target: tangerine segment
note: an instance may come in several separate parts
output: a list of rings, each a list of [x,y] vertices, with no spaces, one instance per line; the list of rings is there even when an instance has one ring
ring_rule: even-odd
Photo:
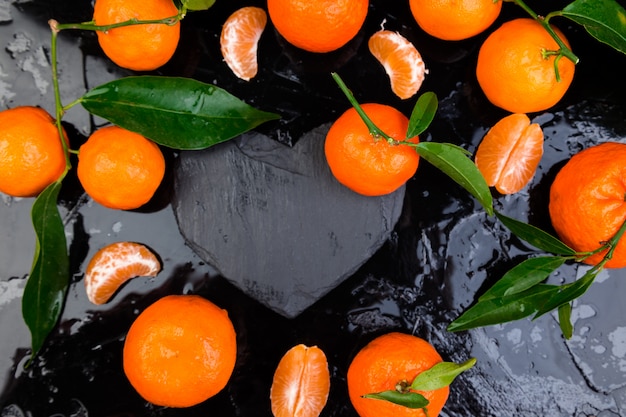
[[[549,213],[553,227],[562,241],[578,252],[590,252],[598,249],[615,235],[626,219],[626,144],[614,142],[606,142],[588,148],[574,155],[558,172],[550,188]],[[626,239],[622,237],[614,249],[612,258],[604,265],[608,268],[620,268],[626,266]],[[587,264],[596,265],[606,254],[606,250],[582,260]]]
[[[449,386],[429,391],[419,391],[429,402],[426,408],[427,413],[422,409],[412,409],[383,400],[368,398],[364,398],[364,395],[397,389],[398,384],[411,383],[418,374],[431,368],[437,363],[442,362],[442,358],[432,345],[424,339],[412,335],[395,332],[391,332],[378,337],[373,340],[360,350],[353,359],[348,369],[347,376],[348,393],[351,402],[360,417],[435,417],[439,415],[447,400],[449,393]]]
[[[415,95],[421,86],[425,78],[426,70],[422,57],[418,51],[412,43],[397,32],[386,30],[380,30],[372,35],[367,43],[370,51],[373,55],[383,66],[387,75],[389,76],[392,90],[396,95],[402,99],[407,99]]]
[[[280,361],[275,372],[270,392],[272,414],[276,417],[318,417],[326,403],[330,388],[330,376],[326,357],[323,351],[316,346],[308,347],[303,344],[299,344],[287,351]]]
[[[382,137],[374,137],[355,109],[351,107],[334,122],[327,134],[325,144],[325,155],[333,176],[342,184],[355,192],[367,196],[379,196],[394,192],[416,173],[419,161],[419,154],[407,144],[392,144]],[[391,106],[374,103],[367,103],[360,106],[377,127],[395,140],[404,141],[408,130],[408,118]],[[419,137],[413,137],[408,142],[418,143]]]
[[[132,242],[116,242],[102,248],[95,253],[89,262],[86,270],[84,282],[88,298],[91,302],[98,305],[106,303],[112,296],[126,281],[139,276],[155,276],[161,271],[161,263],[155,254],[143,244]]]
[[[258,43],[263,32],[267,21],[267,16],[264,10],[260,8],[250,6],[240,8],[228,17],[223,26],[220,39],[220,43],[222,55],[225,61],[229,67],[237,77],[247,81],[256,76],[258,69],[257,55]]]
[[[227,312],[208,300],[196,295],[169,295],[158,300],[145,309],[135,320],[128,331],[123,348],[123,369],[130,383],[144,399],[156,405],[171,407],[189,407],[200,403],[217,394],[227,385],[235,366],[237,354],[236,332]]]
[[[524,114],[517,113],[505,117],[496,123],[487,133],[479,145],[475,157],[475,163],[489,186],[494,186],[501,194],[510,194],[518,192],[527,185],[534,175],[543,154],[544,135],[540,126],[535,123],[531,124],[529,118]]]

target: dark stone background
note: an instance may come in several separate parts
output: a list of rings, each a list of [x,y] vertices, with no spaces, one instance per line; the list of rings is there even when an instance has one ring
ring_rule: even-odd
[[[88,199],[70,175],[61,195],[61,210],[66,222],[73,276],[62,320],[31,368],[22,367],[28,357],[29,335],[21,317],[21,294],[31,264],[34,245],[29,215],[32,199],[1,198],[0,207],[0,416],[181,416],[185,415],[270,416],[269,389],[273,372],[282,354],[295,343],[317,344],[327,353],[332,379],[330,399],[321,416],[355,416],[346,394],[345,374],[354,353],[376,335],[393,330],[412,332],[432,342],[447,360],[479,359],[476,367],[455,381],[443,416],[508,416],[603,417],[626,416],[626,311],[622,299],[626,289],[623,270],[606,271],[574,306],[575,332],[571,340],[565,342],[552,315],[456,334],[445,332],[445,326],[473,302],[477,294],[532,251],[485,214],[467,193],[426,163],[421,163],[417,175],[407,183],[402,213],[391,236],[379,250],[349,278],[294,319],[286,319],[241,291],[191,250],[179,232],[171,202],[178,152],[167,151],[170,173],[153,201],[141,210],[124,212],[106,209]],[[414,102],[402,102],[393,96],[382,68],[367,52],[366,39],[386,19],[386,28],[399,31],[416,44],[430,71],[422,89],[436,91],[441,108],[432,127],[421,139],[451,142],[473,151],[489,126],[506,114],[487,103],[478,89],[473,72],[478,47],[485,34],[464,42],[444,43],[423,35],[410,16],[407,3],[373,0],[365,27],[353,42],[340,51],[320,57],[298,51],[281,41],[269,24],[259,46],[260,75],[248,84],[233,77],[219,53],[219,29],[227,14],[244,5],[264,5],[260,2],[218,1],[214,9],[186,16],[180,47],[170,63],[155,73],[187,76],[218,85],[259,108],[282,113],[282,120],[263,125],[257,131],[291,147],[306,133],[335,119],[348,105],[329,75],[331,69],[339,72],[361,102],[377,101],[393,105],[408,114]],[[231,382],[219,395],[191,409],[165,409],[148,405],[130,387],[121,369],[121,350],[126,331],[138,313],[155,300],[170,293],[199,293],[228,310],[239,335],[238,361]],[[580,27],[556,18],[581,59],[571,90],[557,107],[533,116],[546,134],[545,154],[535,178],[525,190],[513,196],[496,196],[496,204],[505,213],[550,231],[546,200],[550,184],[559,167],[577,151],[601,141],[625,141],[626,57],[592,40]],[[53,17],[63,22],[89,21],[92,7],[87,1],[0,0],[0,109],[29,104],[53,110],[47,19]],[[95,307],[87,302],[82,281],[82,267],[99,247],[117,240],[140,241],[152,247],[164,261],[164,269],[156,279],[133,279],[107,305]],[[92,33],[68,32],[58,42],[63,101],[68,103],[89,88],[130,73],[115,67],[103,56]],[[64,119],[75,148],[101,123],[76,106]],[[584,268],[566,264],[552,280],[562,283],[582,274]],[[540,14],[564,6],[567,2],[531,1],[530,5]],[[505,3],[500,22],[522,14],[513,4]]]

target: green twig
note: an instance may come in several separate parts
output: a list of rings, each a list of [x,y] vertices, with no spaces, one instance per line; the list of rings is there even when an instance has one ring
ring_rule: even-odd
[[[355,109],[366,125],[371,135],[375,138],[384,138],[391,144],[397,144],[398,142],[393,138],[389,136],[374,124],[368,116],[364,111],[351,92],[337,73],[333,72],[332,71],[331,75],[342,91],[346,96],[351,104]]]
[[[71,168],[71,164],[69,156],[69,150],[68,139],[62,126],[62,120],[65,110],[62,104],[59,84],[57,50],[57,41],[59,32],[56,20],[50,20],[49,23],[51,30],[51,61],[52,79],[55,102],[55,121],[61,140],[65,156],[66,167],[64,173],[61,177],[61,180]]]
[[[105,32],[117,28],[126,26],[148,24],[163,24],[171,26],[179,22],[184,16],[182,12],[176,15],[160,19],[142,20],[135,18],[125,21],[107,25],[97,25],[94,21],[78,23],[70,23],[62,24],[56,23],[56,27],[58,31],[72,29],[97,31],[101,31]]]

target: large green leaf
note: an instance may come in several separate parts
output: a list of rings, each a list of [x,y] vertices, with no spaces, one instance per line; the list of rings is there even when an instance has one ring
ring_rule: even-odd
[[[519,238],[529,243],[538,249],[551,253],[562,255],[574,256],[577,252],[566,245],[558,239],[542,230],[536,227],[512,218],[496,211],[497,218],[514,234]]]
[[[61,314],[69,282],[69,261],[64,226],[57,207],[57,200],[61,185],[60,181],[54,183],[48,187],[38,196],[33,205],[31,215],[36,237],[36,242],[33,265],[25,288],[22,300],[22,312],[25,322],[31,331],[32,359],[42,347],[47,336],[55,326]]]
[[[554,15],[561,15],[583,26],[589,34],[598,40],[609,45],[622,53],[626,54],[626,10],[618,3],[614,0],[576,0],[565,7],[562,11],[551,13]]]
[[[468,156],[467,152],[463,149],[451,144],[434,142],[421,142],[414,147],[419,155],[443,172],[473,195],[481,204],[488,214],[493,214],[493,202],[490,190],[484,178],[472,160]]]
[[[480,301],[507,296],[522,292],[540,283],[565,262],[567,258],[561,257],[533,257],[525,260],[508,271],[490,288],[478,299]]]
[[[89,91],[79,100],[86,110],[119,126],[138,133],[162,145],[177,149],[203,149],[237,136],[267,121],[277,119],[279,115],[255,109],[224,90],[212,85],[186,78],[154,76],[136,76],[122,78],[99,86]]]
[[[497,298],[491,298],[483,301],[479,300],[476,304],[467,310],[447,327],[449,331],[460,331],[490,325],[499,324],[524,318],[533,314],[553,296],[560,290],[558,286],[542,284],[538,284],[522,292],[508,296]]]

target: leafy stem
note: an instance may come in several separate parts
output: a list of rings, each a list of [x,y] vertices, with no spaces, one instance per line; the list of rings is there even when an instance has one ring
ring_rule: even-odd
[[[107,25],[98,25],[93,21],[78,23],[67,23],[63,24],[59,23],[54,20],[49,21],[53,31],[58,31],[71,29],[97,31],[101,31],[105,32],[117,28],[127,26],[147,24],[157,24],[174,25],[184,18],[184,12],[179,12],[177,15],[159,19],[139,20],[141,19],[133,18],[125,21]]]
[[[65,110],[62,105],[58,75],[57,42],[59,32],[57,29],[56,21],[52,20],[49,22],[51,29],[51,63],[52,79],[55,102],[55,121],[61,140],[65,156],[66,166],[64,174],[61,178],[71,169],[71,165],[69,155],[69,148],[68,141],[62,126],[62,120]]]

